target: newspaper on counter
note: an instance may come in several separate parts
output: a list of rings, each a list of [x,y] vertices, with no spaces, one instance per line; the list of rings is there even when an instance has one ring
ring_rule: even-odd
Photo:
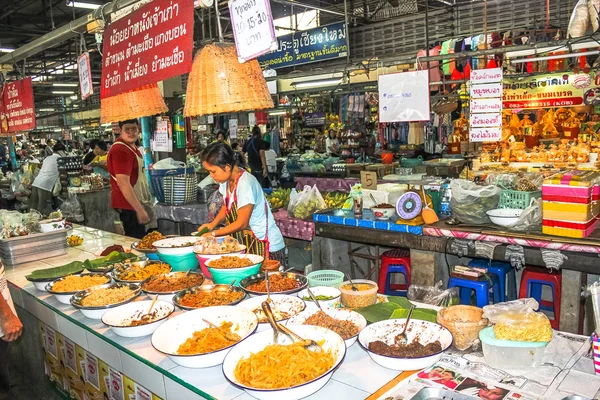
[[[530,372],[519,374],[518,372],[493,368],[486,363],[482,351],[466,354],[455,351],[447,351],[436,364],[405,379],[381,396],[376,400],[409,400],[425,387],[442,388],[485,400],[535,400],[540,399],[559,400],[571,395],[600,399],[600,376],[595,375],[590,338],[561,332],[555,332],[544,353],[542,366]]]

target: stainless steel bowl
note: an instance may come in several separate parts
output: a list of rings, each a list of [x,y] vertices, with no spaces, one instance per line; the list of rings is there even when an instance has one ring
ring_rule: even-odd
[[[78,292],[80,291],[65,292],[61,292],[55,291],[53,289],[54,285],[59,282],[65,280],[66,276],[54,280],[47,285],[46,289],[49,293],[57,295],[66,295],[70,294],[72,295]],[[74,275],[79,276],[87,276],[96,275],[100,276],[101,275],[106,277],[107,278],[107,282],[103,284],[107,284],[112,282],[112,277],[107,273],[103,274],[95,273],[80,273],[78,274],[73,274],[68,276],[72,276]]]
[[[137,247],[139,242],[140,241],[136,241],[132,243],[131,246],[132,249],[142,253],[148,254],[149,253],[157,253],[157,250],[155,249],[141,249]]]
[[[205,279],[203,275],[199,272],[191,271],[188,273],[191,275],[197,275],[203,278],[198,284],[193,286],[180,289],[172,291],[161,292],[146,290],[144,287],[150,280],[155,279],[161,276],[166,276],[170,277],[179,274],[187,274],[187,272],[171,272],[152,276],[148,278],[141,283],[141,287],[144,292],[148,294],[155,295],[163,295],[174,294],[190,288],[199,286],[203,284]]]
[[[287,272],[282,276],[295,279],[298,283],[298,287],[294,289],[280,292],[276,291],[271,291],[271,294],[284,294],[288,295],[292,294],[296,294],[308,286],[308,281],[306,276],[304,275],[292,272]],[[268,292],[259,292],[247,289],[247,287],[253,284],[261,281],[265,279],[264,273],[259,273],[250,276],[240,281],[240,287],[249,294],[253,296],[259,296],[266,295]],[[282,275],[282,272],[270,272],[269,277],[276,275]]]
[[[189,311],[204,307],[192,307],[186,306],[181,304],[181,299],[187,294],[201,292],[221,291],[225,292],[230,290],[229,285],[221,284],[216,285],[208,285],[198,286],[185,290],[178,292],[173,298],[173,302],[178,308]],[[241,298],[231,303],[221,304],[222,305],[235,305],[243,301],[246,297],[246,293],[241,288],[236,286],[232,286],[231,291],[235,292],[239,292],[243,294]]]
[[[137,284],[133,283],[127,283],[116,282],[97,286],[78,292],[72,296],[70,302],[72,306],[78,309],[89,310],[101,310],[113,308],[133,301],[136,297],[140,295],[141,291],[141,287]],[[81,303],[82,300],[88,296],[93,292],[101,289],[112,288],[117,288],[120,287],[129,287],[133,292],[133,296],[119,303],[111,304],[103,306],[83,306]]]
[[[115,264],[115,268],[112,273],[114,280],[118,282],[129,283],[141,283],[147,279],[137,280],[127,280],[122,278],[122,275],[130,268],[134,266],[144,268],[152,264],[164,264],[168,266],[168,273],[172,269],[170,265],[161,261],[146,260],[144,261],[129,262],[119,263]]]

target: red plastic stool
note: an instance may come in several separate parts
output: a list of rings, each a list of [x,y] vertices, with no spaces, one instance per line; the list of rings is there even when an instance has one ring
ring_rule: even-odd
[[[403,249],[395,249],[384,252],[381,256],[381,267],[379,272],[378,289],[379,293],[390,295],[402,295],[406,296],[406,294],[411,282],[410,259],[410,251]],[[401,273],[405,278],[405,284],[391,284],[391,275],[396,273]]]
[[[562,288],[562,275],[561,271],[549,273],[547,269],[543,268],[527,267],[523,270],[520,286],[519,298],[524,298],[533,297],[539,304],[541,309],[554,311],[554,319],[550,320],[552,328],[558,330],[560,319],[560,307]],[[542,301],[542,285],[550,286],[552,290],[552,301]]]

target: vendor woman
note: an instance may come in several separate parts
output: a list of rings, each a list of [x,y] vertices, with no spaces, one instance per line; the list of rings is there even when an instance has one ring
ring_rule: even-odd
[[[257,179],[247,171],[246,163],[242,155],[232,150],[230,146],[222,142],[212,144],[203,151],[202,158],[203,166],[220,186],[219,190],[224,199],[224,203],[220,211],[212,222],[203,225],[197,230],[207,228],[211,231],[203,236],[217,236],[218,237],[230,235],[237,239],[240,243],[246,245],[248,253],[260,255],[270,259],[279,261],[285,268],[285,246],[283,237],[275,222],[268,202]],[[227,222],[224,227],[214,230],[223,221]]]

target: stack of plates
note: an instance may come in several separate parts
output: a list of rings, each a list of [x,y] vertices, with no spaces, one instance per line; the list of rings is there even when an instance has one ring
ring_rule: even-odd
[[[68,246],[67,239],[67,233],[72,229],[70,228],[44,233],[37,233],[24,236],[10,238],[0,240],[0,257],[5,266],[10,266],[66,254]]]

